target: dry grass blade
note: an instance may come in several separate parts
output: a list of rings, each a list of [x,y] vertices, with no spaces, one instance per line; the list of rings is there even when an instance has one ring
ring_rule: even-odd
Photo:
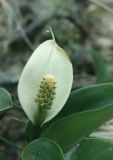
[[[102,8],[108,12],[112,14],[113,14],[113,9],[109,7],[109,6],[102,2],[97,0],[88,0],[91,2]]]

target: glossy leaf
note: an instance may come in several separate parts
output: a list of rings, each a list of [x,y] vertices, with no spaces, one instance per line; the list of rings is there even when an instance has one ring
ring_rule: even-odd
[[[68,152],[64,154],[64,159],[67,160],[78,160],[76,156],[76,147],[73,147],[73,148],[68,151]]]
[[[112,97],[113,94],[111,94],[111,96],[109,96],[109,92],[106,93],[106,88],[107,86],[107,91],[109,91],[112,93],[113,86],[113,84],[107,84],[109,85],[104,84],[106,85],[102,85],[102,91],[101,88],[101,84],[100,87],[101,92],[97,92],[97,95],[96,93],[96,88],[98,88],[98,86],[95,86],[95,88],[93,88],[95,91],[93,95],[92,93],[91,99],[89,98],[89,105],[88,102],[88,97],[91,97],[90,96],[91,90],[87,94],[88,89],[85,93],[83,97],[82,92],[81,90],[81,93],[82,97],[78,97],[79,99],[79,100],[83,98],[83,100],[86,94],[86,101],[87,103],[84,102],[83,107],[83,109],[85,105],[88,106],[92,106],[93,103],[93,107],[89,107],[90,110],[78,113],[73,114],[65,117],[55,122],[43,131],[42,136],[43,137],[50,139],[57,142],[61,147],[64,150],[68,149],[71,145],[75,144],[83,138],[90,134],[94,130],[105,122],[113,118],[113,105],[112,101],[113,101]],[[106,97],[102,95],[106,94]],[[82,103],[81,101],[77,103]],[[105,86],[105,91],[104,89]],[[103,102],[102,100],[103,98]]]
[[[12,100],[10,95],[5,89],[1,88],[0,89],[0,115],[4,114],[6,112],[10,109],[11,109],[13,105],[12,104]]]
[[[106,84],[91,85],[93,86],[84,87],[80,89],[78,89],[74,91],[72,91],[65,105],[61,111],[55,118],[53,121],[55,121],[55,120],[71,114],[88,110],[97,109],[113,103],[113,83],[104,83]]]
[[[22,154],[21,159],[22,160],[64,160],[63,152],[62,152],[60,148],[56,143],[46,139],[38,139],[34,141],[33,141],[26,146]]]
[[[83,140],[80,145],[76,152],[76,156],[78,160],[108,160],[106,159],[111,160],[113,159],[113,141],[101,139],[95,138],[87,138]]]

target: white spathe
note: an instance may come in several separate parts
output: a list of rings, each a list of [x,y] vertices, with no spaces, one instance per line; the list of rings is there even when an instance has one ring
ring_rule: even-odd
[[[28,61],[21,75],[18,86],[18,94],[21,105],[28,117],[32,122],[33,124],[37,123],[38,109],[37,103],[36,103],[35,99],[37,94],[38,94],[40,83],[44,76],[50,74],[54,76],[56,83],[56,95],[50,110],[47,111],[47,115],[43,123],[47,122],[48,121],[54,117],[60,111],[64,105],[70,93],[71,87],[72,87],[73,77],[73,72],[72,65],[67,55],[64,50],[63,50],[58,46],[54,40],[48,40],[44,42],[43,42],[34,52]]]

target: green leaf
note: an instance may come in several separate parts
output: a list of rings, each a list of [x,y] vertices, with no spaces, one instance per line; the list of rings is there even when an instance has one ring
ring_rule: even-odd
[[[87,138],[83,140],[80,145],[76,152],[77,159],[82,160],[108,160],[106,159],[110,160],[113,160],[113,141],[101,139],[95,138]]]
[[[67,160],[78,160],[76,156],[76,147],[74,147],[66,153],[64,155],[64,159]]]
[[[6,112],[13,107],[12,100],[10,95],[9,92],[2,88],[0,88],[0,115],[2,115]]]
[[[34,141],[33,141],[26,146],[22,154],[21,159],[22,160],[64,160],[63,152],[62,151],[58,145],[56,143],[46,139],[38,139]]]
[[[100,108],[106,105],[111,104],[113,103],[113,83],[105,83],[103,84],[99,84],[86,87],[81,88],[71,92],[71,94],[69,98],[61,112],[58,115],[58,117],[61,117],[78,112]]]
[[[43,132],[41,136],[45,138],[51,139],[52,140],[58,143],[63,150],[67,150],[70,147],[75,144],[82,139],[82,138],[87,136],[98,127],[105,122],[113,118],[113,105],[111,105],[104,108],[90,111],[86,111],[81,113],[74,114],[61,119],[57,121],[50,126]]]
[[[113,103],[113,83],[104,83],[106,84],[91,85],[93,86],[84,87],[71,92],[70,96],[67,101],[65,105],[61,111],[55,118],[45,125],[45,127],[51,124],[55,121],[61,118],[71,114],[88,110],[97,109]]]
[[[41,126],[40,128],[39,124],[33,125],[33,124],[30,120],[27,124],[26,129],[26,138],[27,142],[30,142],[36,139],[40,136],[41,130]]]

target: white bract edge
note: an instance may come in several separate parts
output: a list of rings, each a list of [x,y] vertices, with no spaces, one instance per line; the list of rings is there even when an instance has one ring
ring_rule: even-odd
[[[54,40],[48,40],[44,42],[38,47],[36,49],[31,56],[24,68],[19,81],[18,88],[18,96],[23,109],[28,117],[32,122],[34,124],[38,123],[37,122],[38,110],[39,109],[36,102],[35,103],[35,98],[38,93],[41,81],[45,75],[49,74],[54,76],[56,81],[56,95],[51,107],[51,109],[47,111],[47,114],[43,123],[44,123],[50,120],[58,114],[58,113],[62,108],[66,102],[69,96],[71,90],[73,79],[73,70],[72,65],[65,51],[58,46]]]

